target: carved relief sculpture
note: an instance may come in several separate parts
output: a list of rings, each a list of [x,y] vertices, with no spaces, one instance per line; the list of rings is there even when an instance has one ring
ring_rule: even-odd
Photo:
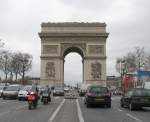
[[[57,54],[58,52],[58,45],[44,45],[43,48],[43,54]]]
[[[88,53],[91,54],[104,54],[104,46],[102,45],[88,45]]]
[[[93,63],[91,65],[91,73],[92,79],[97,80],[101,78],[101,64],[97,62]]]
[[[55,78],[55,67],[54,62],[48,62],[46,65],[46,72],[47,76],[51,78]]]

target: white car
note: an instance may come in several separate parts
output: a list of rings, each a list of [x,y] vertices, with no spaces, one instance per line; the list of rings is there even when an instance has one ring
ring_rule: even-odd
[[[30,85],[26,85],[26,87],[25,85],[23,89],[19,91],[18,96],[18,100],[27,100],[29,95],[32,88],[32,86]]]

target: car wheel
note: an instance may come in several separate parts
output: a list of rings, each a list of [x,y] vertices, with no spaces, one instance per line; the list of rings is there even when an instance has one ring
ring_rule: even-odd
[[[121,101],[120,105],[123,109],[124,107],[124,105]]]
[[[6,99],[4,95],[3,98],[4,101]]]
[[[132,111],[134,109],[133,104],[134,103],[130,103],[129,106],[130,111]]]

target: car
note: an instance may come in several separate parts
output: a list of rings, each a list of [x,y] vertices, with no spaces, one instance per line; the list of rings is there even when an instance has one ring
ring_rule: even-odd
[[[0,97],[2,97],[3,93],[3,92],[6,88],[8,86],[0,86]]]
[[[77,99],[78,94],[77,94],[75,90],[71,90],[73,91],[66,92],[65,95],[65,99]]]
[[[32,87],[31,85],[27,85],[25,86],[19,91],[18,96],[18,100],[27,100],[28,97],[31,91]]]
[[[98,85],[92,85],[90,86],[89,86],[85,95],[84,103],[85,103],[87,107],[90,107],[92,105],[99,105],[108,106],[106,107],[111,108],[111,94],[108,89],[109,88]]]
[[[7,87],[6,88],[3,92],[3,96],[2,94],[3,99],[10,98],[12,98],[17,99],[18,97],[18,93],[21,88],[21,85],[10,85]]]
[[[64,96],[65,92],[64,94],[64,88],[62,87],[55,87],[53,92],[53,96]]]
[[[136,108],[146,107],[150,107],[150,90],[142,88],[136,88],[132,89],[132,90],[128,92],[123,95],[122,96],[120,102],[121,107],[127,107],[131,110],[134,110]]]
[[[70,90],[69,87],[64,87],[64,91],[67,92],[71,91]]]

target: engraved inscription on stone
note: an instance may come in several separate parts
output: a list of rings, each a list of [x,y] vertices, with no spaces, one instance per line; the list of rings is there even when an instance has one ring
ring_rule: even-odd
[[[54,78],[55,78],[55,66],[54,62],[48,62],[46,65],[46,73],[47,77]]]
[[[93,63],[91,65],[91,75],[93,80],[97,80],[101,78],[101,64],[97,62]]]
[[[58,52],[58,45],[44,45],[43,48],[43,54],[57,54]]]
[[[88,53],[91,54],[104,54],[104,45],[88,45]]]

